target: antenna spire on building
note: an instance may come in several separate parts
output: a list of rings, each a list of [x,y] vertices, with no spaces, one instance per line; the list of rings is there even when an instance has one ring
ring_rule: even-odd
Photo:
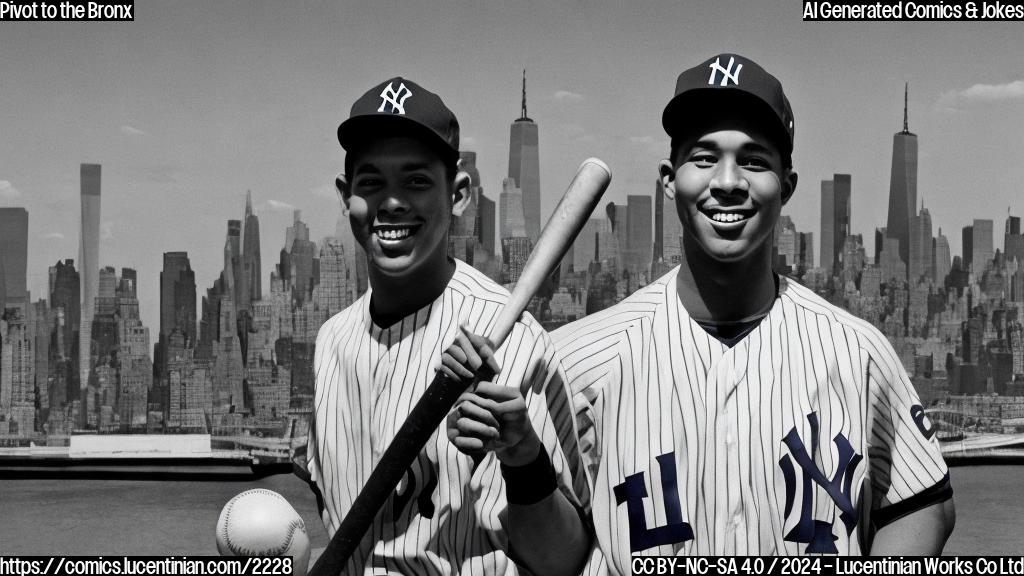
[[[527,114],[526,93],[526,70],[524,67],[523,74],[522,99],[521,112],[521,118],[528,118]]]
[[[903,133],[909,133],[908,120],[908,101],[909,81],[905,85],[905,95],[904,118],[904,124]]]

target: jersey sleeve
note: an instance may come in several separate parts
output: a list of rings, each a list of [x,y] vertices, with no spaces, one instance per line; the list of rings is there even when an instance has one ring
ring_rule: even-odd
[[[869,458],[873,501],[872,522],[877,529],[897,519],[952,497],[952,490],[947,467],[943,459],[935,431],[911,382],[890,344],[878,333],[868,354],[867,378],[869,391],[869,401],[873,406],[873,419],[869,433]]]
[[[597,478],[603,451],[601,414],[603,413],[606,389],[613,382],[620,382],[623,377],[618,332],[608,334],[578,322],[563,327],[555,331],[552,336],[561,358],[561,363],[572,399],[580,449],[590,480]]]
[[[562,490],[573,504],[583,509],[589,509],[590,497],[589,487],[581,455],[572,397],[555,348],[548,334],[531,317],[527,323],[517,322],[505,343],[505,358],[496,382],[508,385],[519,385],[526,401],[532,424],[550,456]]]

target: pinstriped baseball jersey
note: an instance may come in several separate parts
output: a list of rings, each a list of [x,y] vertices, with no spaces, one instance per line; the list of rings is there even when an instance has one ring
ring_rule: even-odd
[[[455,272],[444,292],[431,304],[385,329],[375,326],[368,311],[372,291],[325,323],[319,331],[314,359],[316,376],[315,407],[307,448],[308,470],[324,498],[322,518],[331,537],[387,446],[435,375],[433,368],[458,333],[460,322],[477,334],[486,334],[509,296],[507,291],[459,260]],[[507,516],[504,487],[497,458],[491,453],[477,464],[450,444],[443,422],[382,510],[346,568],[345,574],[517,574],[517,568],[509,558],[505,524]],[[581,506],[586,500],[587,485],[578,451],[572,403],[549,336],[530,315],[524,314],[495,356],[502,369],[495,382],[521,387],[533,425],[551,456],[561,486],[571,502]]]
[[[676,294],[677,269],[613,307],[562,328],[552,334],[576,400],[584,460],[594,480],[592,503],[597,542],[584,574],[629,573],[630,555],[860,554],[865,551],[869,522],[912,511],[949,497],[947,469],[912,386],[887,340],[873,326],[828,303],[798,283],[782,278],[770,313],[732,349],[710,336],[687,313]]]

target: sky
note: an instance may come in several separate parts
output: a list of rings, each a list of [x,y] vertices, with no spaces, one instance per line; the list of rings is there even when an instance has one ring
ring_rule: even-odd
[[[242,219],[248,190],[260,222],[265,289],[296,208],[316,239],[333,234],[340,211],[333,181],[345,159],[334,132],[356,98],[381,81],[400,74],[441,95],[461,121],[463,150],[476,150],[484,193],[496,201],[508,168],[509,125],[519,116],[523,68],[527,70],[528,114],[539,125],[542,217],[550,213],[581,161],[594,155],[609,164],[615,176],[605,200],[623,202],[627,194],[654,194],[658,162],[669,150],[659,119],[680,72],[720,52],[738,52],[755,60],[781,80],[794,108],[796,131],[794,163],[800,177],[795,196],[784,209],[799,229],[820,238],[820,182],[836,173],[852,174],[852,227],[873,255],[874,228],[885,225],[893,134],[902,129],[904,82],[910,83],[909,122],[920,148],[918,195],[949,239],[953,254],[960,253],[960,229],[976,218],[992,219],[999,249],[1006,214],[1024,214],[1020,183],[1024,180],[1024,37],[1020,23],[952,22],[803,22],[799,0],[606,2],[598,0],[526,1],[172,1],[136,0],[134,22],[2,22],[0,26],[0,204],[29,209],[29,288],[34,299],[47,297],[47,267],[79,254],[79,165],[96,162],[103,166],[100,265],[136,268],[143,319],[153,335],[159,331],[159,275],[164,251],[188,251],[202,295],[222,269],[227,219]]]

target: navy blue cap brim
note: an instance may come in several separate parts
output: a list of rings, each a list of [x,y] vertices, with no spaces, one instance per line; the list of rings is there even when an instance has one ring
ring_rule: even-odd
[[[407,135],[418,138],[426,142],[447,161],[457,160],[459,155],[458,150],[454,150],[448,142],[430,128],[415,120],[403,115],[388,113],[366,114],[349,118],[339,125],[337,131],[338,142],[349,154],[362,143],[372,138],[382,136]]]
[[[747,117],[756,119],[767,128],[768,134],[780,147],[780,152],[785,156],[791,156],[793,149],[793,143],[789,131],[773,108],[759,96],[743,90],[724,88],[695,88],[674,96],[665,107],[662,118],[662,126],[666,133],[673,138],[687,135],[693,130],[706,125],[708,121],[726,114],[743,114]]]

